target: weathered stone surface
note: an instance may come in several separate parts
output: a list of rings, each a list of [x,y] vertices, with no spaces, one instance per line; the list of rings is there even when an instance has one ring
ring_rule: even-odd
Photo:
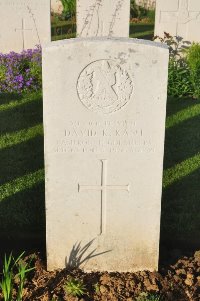
[[[123,38],[115,39],[95,38],[97,39],[74,39],[50,43],[43,51],[44,115],[45,143],[46,197],[48,270],[66,266],[80,267],[87,271],[121,271],[156,270],[158,265],[160,214],[166,102],[168,61],[168,50],[160,44]]]
[[[198,0],[157,0],[156,5],[156,14],[155,31],[155,35],[163,37],[165,31],[173,36],[180,36],[185,40],[193,42],[193,41],[198,42],[200,41],[200,1]]]
[[[129,27],[130,5],[130,0],[77,0],[77,36],[82,37],[100,37],[104,36],[115,37],[129,37]]]
[[[51,41],[50,13],[50,0],[0,0],[0,52],[7,53],[11,51],[20,52],[23,50],[33,48],[37,45],[49,42]]]

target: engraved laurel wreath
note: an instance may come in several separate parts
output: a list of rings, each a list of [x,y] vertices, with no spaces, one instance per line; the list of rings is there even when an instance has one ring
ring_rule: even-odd
[[[92,62],[83,69],[79,76],[77,83],[77,90],[79,98],[85,107],[92,111],[99,113],[107,114],[115,112],[123,108],[129,101],[133,92],[133,82],[128,72],[113,60],[104,59]]]

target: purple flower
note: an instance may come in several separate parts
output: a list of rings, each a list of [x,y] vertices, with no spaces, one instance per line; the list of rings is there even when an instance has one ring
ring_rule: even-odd
[[[41,89],[42,85],[41,78],[42,68],[42,64],[41,49],[38,45],[35,49],[29,49],[20,53],[11,52],[7,54],[0,53],[0,72],[2,67],[4,76],[1,76],[0,81],[0,93],[5,92],[14,92],[21,93],[25,91],[32,91],[36,90]]]

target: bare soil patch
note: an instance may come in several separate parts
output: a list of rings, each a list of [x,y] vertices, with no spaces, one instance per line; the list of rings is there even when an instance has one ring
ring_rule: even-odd
[[[46,271],[44,263],[39,254],[34,254],[27,256],[26,261],[31,257],[34,258],[35,270],[30,274],[25,286],[24,296],[23,301],[34,301],[38,300],[45,301],[60,300],[78,301],[76,300],[86,301],[91,300],[98,301],[100,300],[105,301],[109,300],[116,301],[120,300],[135,301],[137,297],[144,292],[153,293],[157,293],[162,296],[162,300],[167,301],[200,301],[200,251],[196,251],[191,257],[182,257],[173,265],[161,269],[160,272],[150,272],[146,271],[134,273],[110,273],[106,272],[102,273],[84,273],[81,269],[71,270],[65,269],[52,272]],[[73,278],[82,281],[86,287],[86,294],[80,298],[72,296],[66,293],[64,286],[68,280]],[[3,300],[1,295],[0,300]]]

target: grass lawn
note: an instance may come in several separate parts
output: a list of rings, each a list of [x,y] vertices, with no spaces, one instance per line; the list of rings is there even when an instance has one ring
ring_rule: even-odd
[[[15,234],[20,235],[44,233],[45,227],[44,192],[44,170],[43,147],[42,105],[42,98],[41,93],[36,93],[25,96],[9,95],[0,95],[0,160],[1,164],[0,191],[0,237],[8,236],[15,237]]]
[[[52,23],[51,26],[51,33],[52,39],[53,41],[58,40],[60,40],[68,38],[72,38],[76,36],[76,24],[70,21],[57,21],[56,23]]]
[[[154,23],[147,24],[139,23],[131,23],[130,26],[130,38],[134,38],[145,39],[152,40],[152,39],[154,35]]]
[[[51,28],[52,38],[53,41],[58,40],[74,37],[76,36],[76,27],[74,23],[67,21],[59,21],[61,22],[53,23]],[[152,40],[152,39],[154,35],[154,23],[147,24],[145,23],[131,23],[130,26],[130,37],[133,38],[138,38]]]
[[[0,100],[0,155],[1,169],[0,192],[0,237],[6,236],[15,237],[36,235],[45,237],[45,214],[43,142],[42,115],[42,97],[40,93],[35,93],[23,96],[11,95],[1,95]],[[182,241],[186,244],[191,241],[198,242],[200,233],[200,125],[200,100],[182,99],[169,99],[167,108],[166,135],[164,169],[161,232],[161,240],[165,242],[171,239],[174,241]]]
[[[163,188],[162,209],[161,234],[161,239],[182,241],[184,243],[190,242],[195,244],[200,248],[200,243],[199,239],[200,235],[200,153],[200,100],[184,99],[168,99],[166,129],[165,153],[164,166]]]

